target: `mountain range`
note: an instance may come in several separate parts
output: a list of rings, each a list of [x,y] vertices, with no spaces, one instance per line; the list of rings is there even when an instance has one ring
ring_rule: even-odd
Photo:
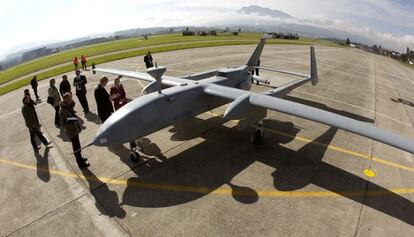
[[[256,14],[262,16],[268,16],[278,18],[285,18],[290,19],[288,18],[293,18],[292,16],[284,12],[278,10],[262,7],[255,5],[250,5],[252,6],[244,7],[243,7],[237,11],[237,13],[244,14]]]
[[[269,32],[279,32],[277,31],[296,33],[303,36],[325,38],[342,39],[351,38],[353,41],[371,45],[375,43],[374,41],[360,35],[350,33],[345,31],[332,29],[318,25],[307,20],[297,18],[285,12],[256,5],[252,5],[250,6],[246,6],[236,11],[229,17],[222,19],[212,19],[210,23],[206,26],[210,27],[225,28],[230,27],[236,29],[240,28],[244,31],[253,31],[260,32],[264,31]],[[38,43],[40,42],[16,46],[13,50],[9,50],[8,54],[16,55],[35,48],[44,47],[58,48],[68,44],[94,38],[94,34],[89,36],[60,42],[50,42]],[[141,34],[156,33],[166,33],[169,27],[140,28],[130,29],[109,33],[105,33],[105,37],[114,36],[128,37]],[[172,27],[176,30],[180,27]],[[102,37],[102,34],[97,35]]]

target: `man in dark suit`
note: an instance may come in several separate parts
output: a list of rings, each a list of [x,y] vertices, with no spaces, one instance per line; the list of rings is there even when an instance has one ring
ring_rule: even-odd
[[[36,97],[37,102],[39,100],[38,91],[37,89],[38,85],[37,76],[35,75],[30,82],[32,88]]]
[[[153,67],[153,60],[150,50],[144,58],[144,61],[146,65],[146,68],[150,68]]]
[[[27,127],[29,129],[30,135],[31,144],[35,153],[39,153],[38,152],[40,148],[37,144],[35,140],[36,135],[42,143],[47,147],[50,148],[51,146],[50,147],[51,142],[46,139],[43,135],[40,129],[41,126],[39,122],[37,114],[35,108],[35,103],[30,97],[30,93],[28,89],[24,90],[24,96],[22,100],[23,105],[22,109],[22,113]]]
[[[67,93],[71,93],[71,86],[68,80],[68,79],[67,75],[63,75],[62,78],[62,80],[59,86],[59,91],[61,96],[63,97],[63,95]]]
[[[86,88],[87,80],[85,76],[80,74],[80,70],[77,69],[76,72],[76,76],[74,79],[73,85],[75,86],[76,90],[76,95],[83,109],[84,113],[89,113],[89,108],[87,99],[86,95],[87,91]]]
[[[108,93],[105,88],[108,82],[108,77],[104,77],[100,79],[100,84],[95,88],[94,95],[96,101],[98,113],[98,114],[103,124],[106,120],[114,111],[112,104],[111,97]]]

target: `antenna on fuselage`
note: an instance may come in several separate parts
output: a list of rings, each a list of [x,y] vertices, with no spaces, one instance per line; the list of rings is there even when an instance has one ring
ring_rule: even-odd
[[[166,68],[161,66],[162,67],[152,67],[148,69],[147,70],[146,72],[157,81],[158,87],[158,93],[161,94],[162,87],[162,83],[161,82],[163,74],[165,73],[167,69]]]

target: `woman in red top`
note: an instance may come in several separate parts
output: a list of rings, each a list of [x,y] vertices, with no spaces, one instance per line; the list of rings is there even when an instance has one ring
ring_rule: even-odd
[[[121,75],[114,80],[114,85],[110,90],[111,99],[113,100],[115,110],[117,110],[123,106],[128,102],[126,98],[126,94],[122,84],[120,82]],[[135,140],[130,142],[130,147],[131,153],[130,158],[132,161],[137,163],[141,161],[141,157],[137,150],[138,143]]]
[[[126,94],[122,84],[120,82],[121,75],[114,80],[114,85],[110,90],[110,94],[113,101],[115,110],[117,110],[127,103]]]

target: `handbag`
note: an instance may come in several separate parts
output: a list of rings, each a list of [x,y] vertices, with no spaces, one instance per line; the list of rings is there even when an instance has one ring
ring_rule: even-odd
[[[78,129],[82,130],[81,120],[82,119],[78,117],[72,110],[68,109],[69,113],[73,116],[70,118],[77,118],[72,120],[76,125],[78,128]],[[69,120],[69,117],[68,118]]]
[[[47,103],[52,105],[53,107],[54,103],[54,97],[48,96],[47,99]]]

